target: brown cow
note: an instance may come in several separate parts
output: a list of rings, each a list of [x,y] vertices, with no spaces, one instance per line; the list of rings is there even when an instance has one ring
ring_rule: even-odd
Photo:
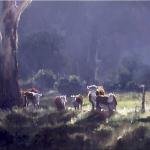
[[[75,109],[75,110],[80,108],[82,111],[83,100],[83,96],[79,94],[80,95],[73,95],[71,96],[72,100],[72,103]]]
[[[99,95],[105,95],[105,91],[103,86],[90,85],[92,86],[87,86],[88,92],[89,90],[88,94],[89,102],[90,102],[92,106],[92,110],[94,110],[96,106],[96,97]]]
[[[67,101],[66,96],[58,96],[54,99],[54,103],[58,111],[65,110],[66,108],[66,103]]]
[[[38,92],[39,91],[34,88],[30,89],[24,90],[21,90],[21,97],[23,102],[23,106],[27,107],[28,106],[30,102],[35,106],[39,106],[40,101],[40,97],[43,95],[38,93]]]
[[[96,108],[99,109],[100,107],[100,111],[104,105],[105,106],[107,107],[109,111],[113,111],[116,110],[117,102],[116,98],[114,94],[110,93],[108,96],[104,95],[97,95],[96,100]]]

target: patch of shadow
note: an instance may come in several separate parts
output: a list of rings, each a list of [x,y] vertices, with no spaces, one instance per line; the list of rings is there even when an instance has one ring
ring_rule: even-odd
[[[118,138],[116,145],[114,148],[116,150],[130,150],[128,149],[133,150],[144,150],[149,149],[150,144],[149,139],[150,141],[150,137],[147,136],[148,131],[149,132],[148,128],[141,126],[135,129],[131,132],[127,132],[126,134],[121,137]]]
[[[57,125],[59,123],[66,123],[71,120],[71,118],[75,117],[77,115],[73,112],[53,112],[55,113],[46,114],[41,117],[40,116],[37,120],[37,124],[40,125],[46,124]]]
[[[11,145],[13,144],[14,138],[12,134],[5,129],[4,128],[0,128],[0,148],[6,147],[7,148]]]
[[[101,123],[105,121],[109,116],[104,112],[93,111],[91,112],[84,118],[83,118],[75,123],[75,125],[81,126],[85,128],[86,131],[90,130],[88,131],[90,131],[98,127],[99,125],[99,123]]]
[[[146,123],[149,122],[150,122],[150,117],[146,117],[148,118],[141,118],[137,119],[137,121]]]
[[[79,130],[76,128],[72,127],[74,126],[71,126],[64,125],[59,127],[53,128],[49,127],[43,128],[34,136],[30,147],[38,150],[42,149],[47,150],[45,149],[60,150],[69,150],[67,149],[73,150],[78,149],[83,150],[81,149],[92,150],[97,150],[97,144],[92,140],[84,137],[87,136],[83,133],[78,134],[73,138],[69,137],[74,133],[79,133]]]
[[[31,124],[32,123],[32,119],[22,114],[16,113],[10,113],[12,114],[8,114],[6,117],[4,121],[5,126],[8,127],[12,127],[10,128],[20,126],[24,126],[28,124]]]

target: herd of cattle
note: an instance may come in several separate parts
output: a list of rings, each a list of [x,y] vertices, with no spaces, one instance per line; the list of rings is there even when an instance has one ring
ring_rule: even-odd
[[[102,86],[90,85],[92,86],[87,86],[88,94],[88,98],[91,105],[92,110],[97,109],[99,110],[106,109],[109,111],[114,111],[116,110],[117,102],[115,95],[111,93],[107,95],[106,95],[103,87]],[[37,106],[39,107],[40,102],[40,98],[42,95],[39,91],[34,88],[26,90],[23,91],[22,89],[21,93],[22,101],[24,106],[26,107],[28,106],[30,102],[35,106]],[[58,111],[67,109],[66,108],[66,105],[68,101],[66,95],[61,95],[63,96],[56,96],[54,99],[54,104],[56,108]],[[82,111],[82,107],[84,102],[83,96],[80,94],[76,95],[71,95],[69,99],[71,99],[71,103],[75,110],[77,109],[81,109]]]

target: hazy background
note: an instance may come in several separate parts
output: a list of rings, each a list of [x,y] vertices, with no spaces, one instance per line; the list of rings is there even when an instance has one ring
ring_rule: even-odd
[[[72,1],[69,2],[33,1],[24,13],[23,13],[19,27],[20,44],[18,52],[20,78],[26,79],[34,75],[40,69],[47,69],[52,71],[57,76],[68,76],[73,74],[78,76],[83,80],[89,83],[95,83],[93,82],[115,84],[120,83],[123,79],[124,84],[129,81],[136,83],[145,83],[149,84],[150,66],[149,68],[150,44],[150,2],[132,2],[128,1],[120,2],[104,2],[100,1],[88,2]]]

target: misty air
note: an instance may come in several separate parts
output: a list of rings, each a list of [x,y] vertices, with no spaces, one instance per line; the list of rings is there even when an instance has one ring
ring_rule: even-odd
[[[54,1],[20,0],[1,0],[0,3],[0,150],[85,150],[148,150],[150,146],[150,63],[149,59],[150,53],[150,1],[110,1]]]

